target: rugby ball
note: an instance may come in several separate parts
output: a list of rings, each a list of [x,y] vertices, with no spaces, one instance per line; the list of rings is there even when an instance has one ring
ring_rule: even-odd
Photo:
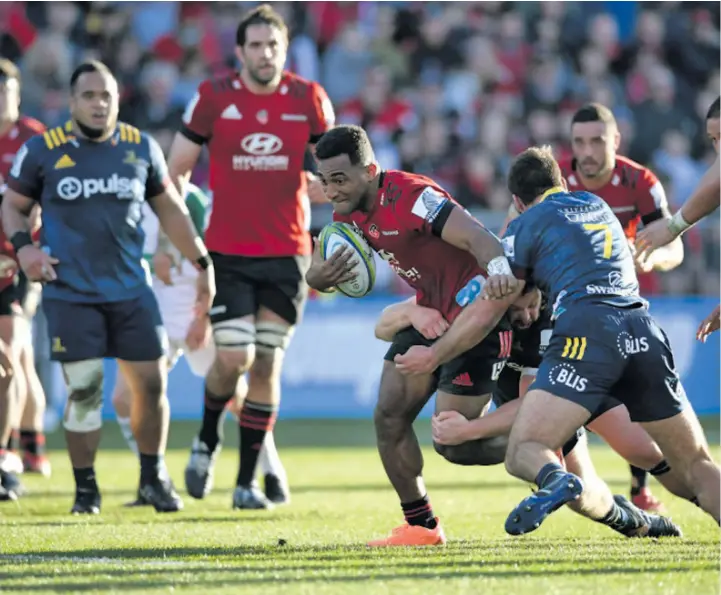
[[[353,271],[357,275],[354,279],[337,285],[337,289],[346,296],[353,298],[359,298],[365,296],[372,290],[375,279],[375,263],[373,251],[363,236],[351,225],[340,222],[335,222],[324,227],[319,236],[320,250],[324,260],[329,259],[335,251],[347,245],[353,253],[351,259],[357,261]]]

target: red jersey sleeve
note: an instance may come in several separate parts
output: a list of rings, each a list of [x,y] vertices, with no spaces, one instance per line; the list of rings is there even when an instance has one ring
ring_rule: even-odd
[[[315,144],[323,134],[334,126],[335,122],[335,113],[331,102],[322,86],[312,81],[310,94],[312,103],[309,118],[311,131],[310,142]]]
[[[663,186],[656,176],[651,170],[644,168],[641,173],[636,189],[636,207],[644,224],[645,225],[662,218],[668,211],[668,205],[666,195]]]
[[[426,234],[434,234],[440,237],[443,226],[455,204],[448,194],[436,187],[428,185],[417,185],[407,189],[402,195],[397,206],[398,211],[401,215],[400,219],[408,230]]]
[[[201,145],[208,141],[212,135],[213,126],[216,118],[213,97],[213,90],[211,81],[204,81],[200,86],[186,107],[183,117],[183,125],[181,129],[181,133],[192,142]]]

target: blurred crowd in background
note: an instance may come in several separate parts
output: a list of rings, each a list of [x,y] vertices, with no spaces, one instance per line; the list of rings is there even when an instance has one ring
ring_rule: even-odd
[[[704,133],[704,113],[719,94],[719,3],[711,2],[327,2],[273,2],[292,30],[288,68],[304,77],[322,82],[335,106],[339,123],[357,123],[368,130],[383,168],[400,168],[432,176],[492,229],[498,229],[511,202],[504,181],[511,157],[533,143],[553,144],[558,158],[569,155],[570,118],[577,107],[592,100],[611,106],[623,134],[621,153],[653,169],[663,182],[673,210],[685,201],[712,160],[712,149]],[[52,127],[67,118],[67,85],[72,69],[82,59],[97,58],[110,65],[121,85],[121,118],[153,134],[167,151],[186,104],[203,78],[236,68],[233,52],[236,26],[242,13],[257,3],[243,2],[0,2],[0,54],[18,62],[23,76],[22,111]],[[659,294],[719,294],[719,219],[713,217],[685,236],[686,260],[680,269],[658,277]],[[390,290],[404,291],[388,271],[381,271],[377,285]],[[328,221],[328,205],[314,209],[314,228]],[[201,187],[207,180],[207,160],[193,175]]]

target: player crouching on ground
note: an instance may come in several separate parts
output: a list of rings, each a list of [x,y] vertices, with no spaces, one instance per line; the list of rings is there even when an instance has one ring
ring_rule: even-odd
[[[522,398],[535,377],[534,370],[540,363],[544,339],[550,335],[550,311],[542,307],[540,291],[529,287],[509,309],[508,316],[514,327],[514,339],[511,357],[504,368],[493,395],[497,410],[471,419],[456,411],[446,411],[435,414],[432,423],[435,450],[450,462],[462,465],[494,465],[504,462],[508,436]],[[613,497],[607,484],[598,477],[589,454],[585,432],[581,431],[563,446],[562,452],[568,469],[583,479],[586,488],[581,498],[569,503],[569,507],[580,514],[603,524],[629,537],[644,536],[651,537],[680,535],[678,529],[666,519],[644,512],[621,496]],[[679,475],[671,473],[658,448],[641,427],[630,422],[626,408],[614,400],[597,414],[595,425],[589,421],[588,427],[603,436],[612,447],[629,461],[651,469],[671,491],[690,500],[694,496]],[[376,337],[390,342],[397,331],[410,325],[429,338],[438,336],[437,331],[445,321],[439,311],[419,306],[411,299],[386,308],[376,324]]]
[[[202,241],[196,234],[182,200],[170,181],[161,149],[154,140],[133,127],[117,121],[119,96],[117,81],[106,66],[93,60],[77,67],[70,78],[70,122],[29,140],[16,155],[2,207],[2,224],[29,279],[45,282],[43,306],[47,319],[53,359],[62,363],[69,394],[63,422],[76,485],[73,513],[98,514],[102,503],[94,467],[102,427],[103,358],[116,358],[134,393],[130,420],[140,453],[140,492],[160,512],[178,511],[183,506],[170,480],[164,461],[169,419],[166,386],[165,330],[142,261],[144,235],[141,226],[143,204],[147,199],[165,231],[184,256],[198,265],[197,312],[208,313],[214,294],[212,262]],[[42,249],[32,244],[29,216],[36,203],[43,205]]]

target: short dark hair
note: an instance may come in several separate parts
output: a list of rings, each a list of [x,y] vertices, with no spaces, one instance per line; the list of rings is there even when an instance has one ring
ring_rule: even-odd
[[[721,96],[713,102],[708,111],[706,116],[706,120],[714,119],[718,119],[721,115],[721,105],[720,107]]]
[[[546,191],[555,186],[561,186],[563,182],[562,173],[550,146],[532,147],[524,151],[515,158],[510,168],[508,176],[508,187],[509,191],[527,205],[531,203]]]
[[[585,105],[576,111],[572,119],[572,125],[577,123],[596,122],[601,122],[607,124],[612,124],[616,127],[616,120],[611,110],[607,107],[599,103],[591,103]]]
[[[78,80],[83,74],[87,73],[96,72],[109,75],[110,77],[114,77],[110,69],[102,62],[95,60],[91,60],[82,63],[76,67],[71,76],[70,81],[70,87],[71,91],[74,91]]]
[[[4,82],[4,80],[13,79],[17,80],[20,84],[20,72],[17,66],[11,61],[5,58],[0,58],[0,82]]]
[[[323,160],[346,154],[352,165],[368,166],[376,159],[369,139],[364,129],[354,125],[342,125],[334,128],[323,134],[315,148],[316,159]]]
[[[247,30],[250,26],[261,24],[275,27],[283,33],[286,39],[288,38],[288,29],[286,24],[281,15],[268,4],[261,4],[248,12],[244,15],[239,24],[236,31],[236,45],[241,47],[245,46]]]

